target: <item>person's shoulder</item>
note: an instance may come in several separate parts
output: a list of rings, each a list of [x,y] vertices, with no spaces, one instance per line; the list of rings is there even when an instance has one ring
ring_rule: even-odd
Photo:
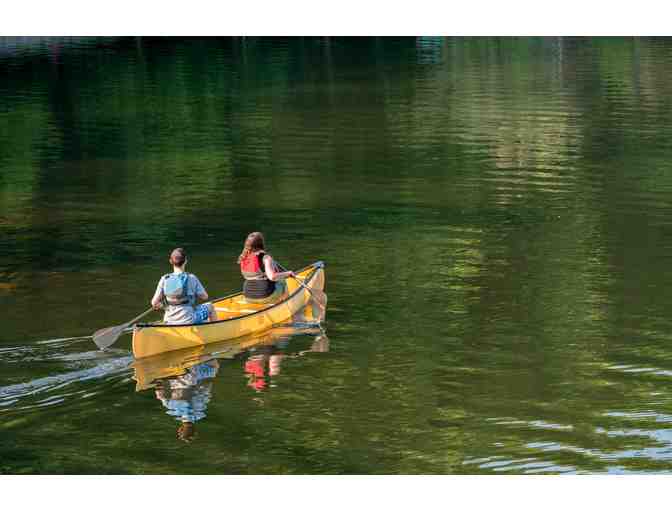
[[[189,280],[195,284],[196,285],[200,284],[201,285],[202,285],[199,278],[194,274],[193,273],[189,273],[188,276]]]

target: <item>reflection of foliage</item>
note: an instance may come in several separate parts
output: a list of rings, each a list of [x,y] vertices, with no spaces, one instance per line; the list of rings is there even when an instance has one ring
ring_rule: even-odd
[[[597,130],[591,128],[603,108],[596,102],[586,102],[580,81],[569,80],[570,67],[586,51],[613,71],[604,71],[605,81],[612,74],[630,82],[624,94],[636,86],[645,103],[620,103],[632,109],[631,118],[655,114],[646,101],[667,93],[667,81],[651,79],[650,59],[632,57],[633,45],[643,57],[651,52],[648,42],[622,40],[587,42],[549,38],[436,40],[420,41],[363,40],[358,42],[306,39],[289,44],[248,38],[222,41],[197,40],[193,42],[120,39],[98,55],[94,66],[77,66],[81,54],[64,52],[57,76],[38,66],[36,78],[47,84],[36,96],[41,105],[14,109],[14,104],[1,122],[3,144],[0,151],[21,154],[21,162],[6,157],[3,164],[22,186],[20,194],[3,179],[1,208],[15,210],[11,201],[37,199],[49,186],[51,175],[34,178],[48,138],[50,159],[64,152],[65,160],[86,157],[87,163],[50,164],[50,173],[63,180],[64,189],[74,191],[50,197],[68,231],[80,228],[81,215],[104,215],[108,227],[170,243],[171,231],[192,227],[200,216],[216,219],[211,228],[225,230],[217,213],[223,208],[242,215],[241,207],[273,195],[270,209],[303,210],[328,206],[345,207],[350,201],[352,187],[367,193],[369,200],[435,206],[449,198],[456,204],[478,208],[485,195],[500,206],[558,198],[576,186],[560,172],[576,163],[578,154],[570,149]],[[367,61],[377,62],[369,87],[354,86],[365,69],[355,62],[344,78],[324,66],[327,62],[338,70],[353,52],[362,52]],[[399,67],[398,52],[440,55],[430,65]],[[321,134],[316,143],[304,148],[300,165],[295,164],[297,135],[308,136],[313,129]],[[461,179],[482,171],[487,189],[456,187]],[[465,160],[455,173],[441,172],[430,162],[449,158]],[[373,151],[388,154],[385,166],[365,170],[361,165]],[[27,88],[33,76],[17,72],[4,87]],[[479,170],[470,160],[470,153],[485,155],[493,164]],[[74,210],[70,205],[83,186],[92,196]],[[338,149],[356,133],[361,133],[362,144],[349,146],[349,156]],[[165,204],[159,227],[145,220],[155,215],[155,204]],[[355,114],[359,121],[344,131],[341,119]],[[391,182],[385,177],[389,164],[399,175]],[[487,67],[487,75],[471,70],[476,62]],[[657,144],[659,136],[641,140],[645,144]],[[375,193],[385,181],[387,193]],[[321,66],[307,67],[317,57]]]
[[[34,195],[39,173],[40,158],[44,156],[49,147],[57,144],[57,138],[50,128],[51,119],[48,112],[43,104],[33,104],[31,105],[19,105],[4,113],[0,110],[0,169],[0,218],[5,217],[7,222],[12,225],[22,224],[27,221],[26,212]]]

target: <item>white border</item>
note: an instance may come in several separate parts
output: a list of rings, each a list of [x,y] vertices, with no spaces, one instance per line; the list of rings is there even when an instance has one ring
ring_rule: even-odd
[[[516,0],[482,1],[460,0],[341,0],[337,1],[303,0],[272,1],[268,0],[220,1],[192,0],[117,0],[113,2],[74,0],[52,0],[45,2],[27,0],[5,2],[0,19],[0,35],[111,35],[254,35],[258,36],[305,35],[504,35],[508,36],[541,35],[666,35],[671,32],[666,2],[644,0],[626,2],[622,0]]]
[[[395,509],[412,510],[420,508],[492,509],[547,510],[588,507],[614,509],[658,507],[669,481],[667,476],[529,476],[477,476],[145,476],[0,476],[0,487],[6,507],[81,510],[118,510],[122,508],[190,508],[207,506],[213,508],[253,508],[329,510],[360,509]]]

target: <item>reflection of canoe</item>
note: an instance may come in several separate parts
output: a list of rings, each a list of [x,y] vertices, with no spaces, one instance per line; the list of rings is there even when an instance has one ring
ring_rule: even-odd
[[[217,320],[199,325],[178,325],[168,326],[160,324],[143,324],[136,327],[133,333],[133,353],[136,358],[142,358],[165,352],[200,346],[262,332],[276,325],[287,321],[295,314],[305,308],[309,310],[314,307],[306,307],[311,301],[311,293],[298,284],[294,278],[286,279],[288,292],[285,298],[275,304],[257,304],[247,303],[241,292],[212,302],[217,314]],[[321,291],[324,287],[324,263],[317,262],[297,272],[297,277],[301,278],[306,286]]]
[[[316,327],[308,328],[299,328],[288,326],[276,326],[265,332],[208,344],[202,344],[194,347],[162,353],[154,356],[138,359],[132,364],[135,372],[134,377],[137,383],[136,392],[152,387],[157,380],[184,374],[190,367],[211,359],[232,359],[241,352],[264,345],[270,345],[292,336],[299,335],[317,335],[321,330]]]

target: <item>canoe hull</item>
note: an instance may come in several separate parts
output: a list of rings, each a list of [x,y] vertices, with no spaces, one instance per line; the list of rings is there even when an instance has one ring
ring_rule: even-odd
[[[254,305],[245,303],[242,293],[213,301],[218,321],[195,325],[164,326],[160,325],[143,325],[136,327],[133,333],[133,351],[135,358],[142,358],[170,351],[199,346],[263,332],[278,324],[289,321],[291,317],[313,302],[310,292],[299,285],[296,280],[291,278],[287,280],[288,296],[278,303],[271,305]],[[324,287],[324,268],[322,263],[316,263],[296,273],[298,277],[303,278],[306,286],[321,291]]]

